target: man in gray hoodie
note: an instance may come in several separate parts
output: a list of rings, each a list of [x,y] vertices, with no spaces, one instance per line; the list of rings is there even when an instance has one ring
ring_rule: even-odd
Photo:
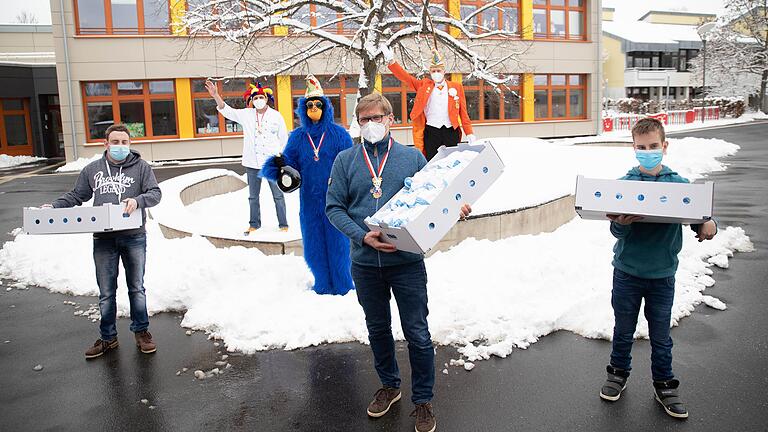
[[[131,330],[135,335],[136,344],[143,353],[152,353],[156,351],[156,346],[148,329],[149,324],[143,280],[145,271],[146,253],[145,209],[157,205],[161,198],[161,191],[150,165],[142,159],[138,152],[130,149],[130,137],[128,128],[121,124],[114,124],[105,131],[105,151],[102,158],[90,163],[81,171],[73,190],[61,196],[50,205],[55,208],[79,206],[93,197],[93,205],[98,206],[108,203],[123,204],[128,214],[140,209],[143,222],[141,227],[128,230],[95,233],[93,254],[99,291],[100,325],[101,338],[84,353],[87,359],[95,358],[118,346],[116,323],[116,300],[117,280],[120,258],[125,269],[130,304]]]

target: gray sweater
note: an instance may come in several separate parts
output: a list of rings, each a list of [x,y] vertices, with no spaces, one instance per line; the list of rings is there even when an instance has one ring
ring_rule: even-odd
[[[61,208],[78,206],[94,197],[93,205],[98,206],[108,203],[117,204],[128,198],[134,198],[142,212],[142,227],[135,229],[110,232],[94,233],[95,238],[105,238],[135,234],[145,232],[146,213],[144,209],[154,206],[161,201],[161,191],[151,167],[136,150],[132,150],[124,162],[116,164],[108,160],[105,152],[101,159],[92,162],[83,168],[72,191],[66,193],[52,203],[53,208]]]

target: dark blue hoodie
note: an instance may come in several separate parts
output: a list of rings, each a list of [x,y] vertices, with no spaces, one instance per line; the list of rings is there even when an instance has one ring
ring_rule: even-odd
[[[618,239],[613,249],[614,253],[613,266],[621,271],[640,278],[653,279],[670,277],[675,275],[678,265],[678,254],[682,247],[682,224],[643,223],[638,222],[627,225],[622,225],[611,221],[610,230],[614,237]],[[621,180],[681,183],[690,183],[687,179],[682,177],[666,166],[662,166],[661,170],[657,176],[646,174],[640,171],[639,167],[632,168]],[[697,232],[701,225],[691,225],[691,229]]]

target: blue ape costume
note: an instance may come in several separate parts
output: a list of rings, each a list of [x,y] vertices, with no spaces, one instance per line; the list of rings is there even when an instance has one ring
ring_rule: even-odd
[[[323,95],[310,98],[303,97],[299,99],[296,112],[302,126],[292,131],[282,155],[285,164],[296,169],[301,174],[300,197],[300,219],[304,258],[315,278],[314,291],[319,294],[343,295],[354,288],[351,274],[350,241],[330,223],[325,213],[326,195],[332,166],[337,154],[353,145],[351,137],[343,127],[335,124],[333,107],[329,99]],[[308,99],[321,100],[323,104],[322,116],[316,124],[308,117],[306,103]],[[279,175],[279,169],[273,157],[268,159],[261,170],[260,175],[275,182]],[[316,146],[321,146],[319,150],[319,160],[315,161],[315,155],[308,134]]]

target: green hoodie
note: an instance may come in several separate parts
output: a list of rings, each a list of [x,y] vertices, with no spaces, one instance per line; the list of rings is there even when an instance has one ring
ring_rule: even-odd
[[[654,279],[674,276],[678,266],[678,254],[682,247],[682,224],[643,223],[638,221],[629,225],[622,225],[611,221],[610,230],[614,237],[618,239],[613,249],[614,257],[612,264],[615,268],[634,276],[647,279]],[[663,166],[657,177],[640,172],[639,167],[632,168],[621,180],[681,183],[690,183],[687,179],[682,177],[666,166]],[[690,225],[693,231],[698,232],[700,225]]]

